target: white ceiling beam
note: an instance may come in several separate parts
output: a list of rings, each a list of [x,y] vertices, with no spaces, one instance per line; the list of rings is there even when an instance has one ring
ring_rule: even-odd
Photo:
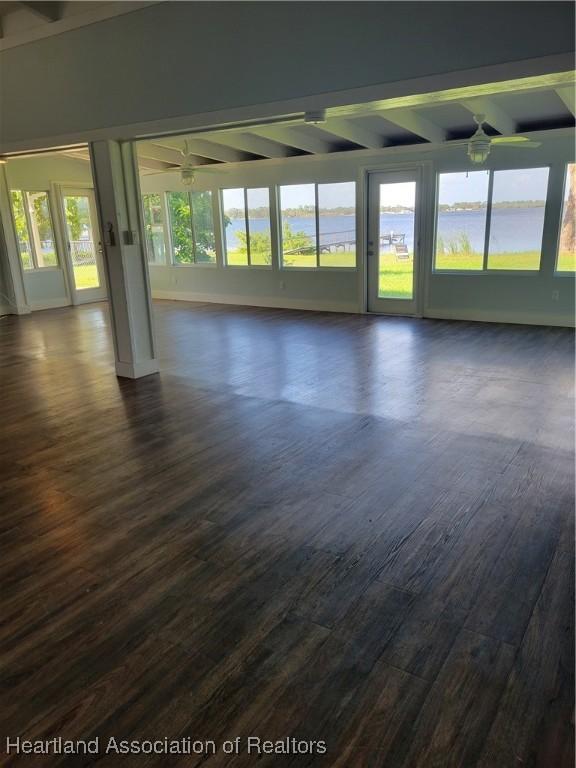
[[[145,143],[139,143],[137,149],[139,158],[140,157],[155,159],[176,165],[180,165],[184,158],[178,150],[157,145],[153,143]]]
[[[179,150],[173,147],[169,147],[158,144],[154,142],[140,142],[138,146],[138,155],[144,157],[155,159],[174,165],[180,166],[185,158]],[[189,155],[193,165],[198,166],[214,164],[214,161],[199,155]],[[183,140],[181,144],[183,148]]]
[[[262,126],[250,129],[251,134],[252,133],[292,147],[316,154],[320,154],[332,152],[335,149],[331,143],[304,130],[299,126]]]
[[[565,106],[569,109],[572,115],[576,117],[576,89],[571,84],[566,86],[560,87],[555,89],[556,93],[563,102]]]
[[[503,135],[511,135],[517,133],[517,125],[513,118],[491,99],[484,97],[480,97],[463,101],[460,104],[467,109],[473,115],[483,114],[487,123],[493,128]]]
[[[143,168],[155,170],[180,170],[176,166],[156,159],[139,156],[138,159],[138,165]]]
[[[266,158],[283,158],[292,156],[294,154],[291,148],[282,144],[260,136],[253,135],[249,133],[239,133],[231,131],[226,133],[212,134],[208,134],[209,141],[231,147],[248,153],[259,155]]]
[[[445,130],[427,118],[417,113],[413,110],[403,109],[381,111],[378,114],[384,119],[432,143],[441,143],[445,141],[447,137]]]
[[[244,152],[228,147],[216,144],[205,139],[188,137],[170,138],[164,138],[159,142],[153,142],[169,148],[183,149],[186,141],[189,152],[202,158],[232,163],[239,162],[250,159]]]
[[[22,0],[20,3],[23,7],[32,12],[37,16],[48,22],[54,22],[61,18],[61,3],[46,0],[33,2],[34,1],[26,1]]]
[[[322,130],[367,148],[379,149],[385,146],[389,143],[382,135],[361,125],[358,120],[354,121],[345,119],[329,118],[326,124],[322,124]]]

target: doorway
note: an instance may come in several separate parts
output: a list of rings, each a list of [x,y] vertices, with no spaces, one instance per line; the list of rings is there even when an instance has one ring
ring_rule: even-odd
[[[420,313],[419,278],[419,205],[421,181],[419,170],[374,172],[368,175],[368,311],[389,314],[416,315]]]
[[[102,255],[102,240],[99,230],[94,193],[92,189],[72,189],[66,188],[61,191],[65,231],[68,267],[73,303],[78,304],[103,300],[107,294]]]

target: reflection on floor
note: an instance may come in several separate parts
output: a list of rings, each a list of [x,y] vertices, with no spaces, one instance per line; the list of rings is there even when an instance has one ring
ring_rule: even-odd
[[[349,766],[504,768],[521,765],[561,768],[572,765],[573,468],[572,335],[568,330],[156,302],[162,374],[137,381],[115,379],[106,305],[89,305],[3,319],[0,326],[3,440],[0,449],[3,704],[0,716],[2,734],[78,739],[91,737],[228,739],[249,736],[326,741],[327,754],[211,756],[186,756],[174,765]],[[126,756],[121,765],[168,765],[160,756]],[[118,765],[118,757],[102,756],[97,766]],[[63,765],[63,758],[43,758],[42,765]],[[74,767],[91,764],[89,757],[75,757]]]

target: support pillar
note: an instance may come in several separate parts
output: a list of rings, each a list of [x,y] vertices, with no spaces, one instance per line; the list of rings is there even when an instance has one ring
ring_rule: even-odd
[[[156,356],[150,286],[145,249],[142,237],[139,179],[134,144],[130,142],[98,141],[90,144],[90,150],[100,226],[103,239],[103,249],[109,296],[117,375],[135,379],[155,373],[159,370]]]
[[[27,314],[31,312],[27,302],[22,267],[14,227],[12,221],[11,206],[5,168],[5,164],[0,164],[0,314],[8,313],[13,314]]]

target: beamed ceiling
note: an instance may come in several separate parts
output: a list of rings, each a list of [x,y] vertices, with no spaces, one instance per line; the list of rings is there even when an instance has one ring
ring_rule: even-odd
[[[482,113],[486,120],[485,130],[492,135],[528,135],[532,132],[567,128],[575,126],[575,73],[571,72],[424,94],[335,108],[326,110],[326,121],[320,124],[305,123],[303,113],[273,117],[266,123],[235,125],[186,134],[143,139],[138,142],[139,167],[144,174],[178,170],[187,151],[192,158],[191,162],[195,167],[312,155],[328,155],[333,153],[411,145],[445,146],[469,138],[475,129],[474,115]],[[69,156],[88,161],[89,157],[87,147],[65,152]]]
[[[469,137],[475,130],[474,115],[480,113],[486,116],[486,132],[496,135],[525,135],[535,131],[561,129],[574,126],[576,113],[574,72],[549,76],[414,96],[391,100],[327,109],[326,122],[319,124],[306,124],[303,114],[280,116],[266,124],[246,125],[175,136],[165,136],[139,142],[138,147],[139,162],[143,172],[177,169],[183,160],[182,152],[186,150],[193,154],[193,165],[235,163],[309,155],[325,155],[362,149],[378,149],[404,145],[429,144],[444,144]]]

